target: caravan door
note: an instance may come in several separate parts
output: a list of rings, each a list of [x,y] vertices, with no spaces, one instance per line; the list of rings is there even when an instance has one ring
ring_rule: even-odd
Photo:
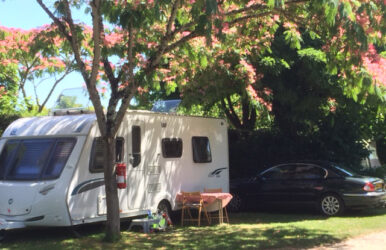
[[[134,121],[129,124],[129,131],[127,141],[128,157],[127,180],[127,191],[128,195],[127,204],[129,209],[141,209],[146,207],[146,189],[145,191],[146,183],[143,153],[144,142],[143,141],[145,129],[144,123],[139,121]]]

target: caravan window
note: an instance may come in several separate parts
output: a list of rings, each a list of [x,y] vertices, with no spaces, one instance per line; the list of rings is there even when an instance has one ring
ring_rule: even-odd
[[[76,141],[74,138],[51,138],[47,139],[37,139],[15,140],[9,140],[6,144],[0,156],[0,179],[17,180],[23,180],[54,179],[59,177],[72,151]]]
[[[193,158],[194,163],[207,163],[212,162],[211,150],[210,146],[209,139],[208,137],[192,137]]]
[[[104,156],[104,145],[103,141],[101,137],[95,137],[93,143],[92,148],[90,156],[90,163],[89,168],[90,172],[95,173],[103,172]],[[124,152],[124,139],[121,137],[117,137],[116,140],[116,162],[120,162],[123,160]]]
[[[162,154],[164,158],[179,158],[182,156],[183,146],[182,139],[180,138],[163,138],[162,141]]]
[[[138,166],[140,164],[141,160],[141,127],[139,126],[132,126],[132,165],[134,168]]]

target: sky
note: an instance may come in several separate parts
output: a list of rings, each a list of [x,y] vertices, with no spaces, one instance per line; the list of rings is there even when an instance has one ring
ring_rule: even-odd
[[[48,16],[41,8],[35,0],[0,0],[0,26],[27,29],[35,28],[52,22],[51,21]],[[84,82],[83,79],[79,73],[75,72],[67,76],[56,88],[46,106],[47,108],[51,108],[54,104],[57,98],[63,89],[81,87]],[[49,84],[53,83],[55,79],[48,79],[39,86],[38,91],[38,95],[41,102],[46,98],[50,89]],[[83,19],[83,13],[79,12],[74,17],[74,19]],[[28,95],[33,96],[33,88],[30,87],[26,90]],[[47,5],[56,1],[53,0],[47,0]]]

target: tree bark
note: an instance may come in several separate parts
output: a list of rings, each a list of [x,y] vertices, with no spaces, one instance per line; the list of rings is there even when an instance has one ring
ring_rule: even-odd
[[[105,240],[109,242],[117,242],[120,238],[120,216],[119,199],[117,193],[118,192],[117,187],[115,168],[115,140],[114,135],[110,135],[103,138],[105,149],[105,165],[104,169],[105,189],[106,196],[107,216],[106,229],[105,236]]]

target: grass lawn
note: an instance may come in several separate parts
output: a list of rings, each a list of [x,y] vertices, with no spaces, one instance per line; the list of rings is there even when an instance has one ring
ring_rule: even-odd
[[[168,232],[145,234],[138,232],[130,232],[122,231],[122,238],[120,242],[112,244],[103,242],[103,225],[82,226],[76,230],[81,236],[77,237],[67,228],[29,229],[11,232],[6,241],[0,243],[0,249],[126,249],[249,249],[266,248],[311,247],[339,242],[346,238],[378,231],[386,230],[386,209],[374,209],[365,211],[350,211],[341,217],[327,218],[309,211],[301,212],[294,211],[286,212],[280,211],[230,214],[230,224],[195,227],[196,226],[181,227],[177,225]]]

